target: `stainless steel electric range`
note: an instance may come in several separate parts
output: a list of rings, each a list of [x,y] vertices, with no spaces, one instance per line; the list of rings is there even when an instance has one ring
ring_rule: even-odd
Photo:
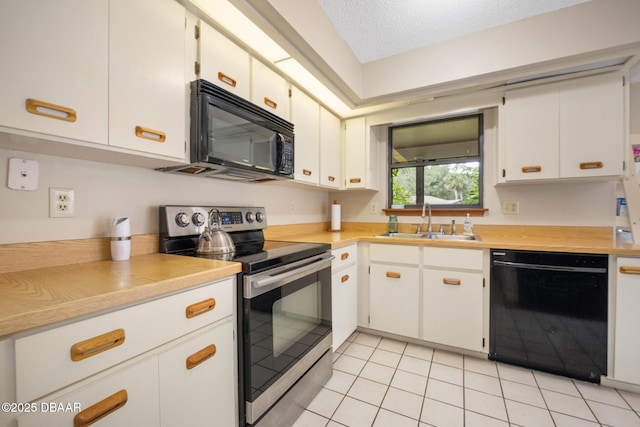
[[[331,376],[332,370],[331,331],[331,260],[330,245],[265,240],[263,231],[267,226],[266,209],[259,207],[182,206],[160,206],[160,227],[159,250],[164,253],[224,259],[242,263],[242,272],[238,276],[238,311],[239,401],[241,426],[280,427],[291,425]],[[202,232],[211,209],[219,209],[221,228],[229,234],[236,246],[234,255],[197,255],[196,250],[199,236]]]

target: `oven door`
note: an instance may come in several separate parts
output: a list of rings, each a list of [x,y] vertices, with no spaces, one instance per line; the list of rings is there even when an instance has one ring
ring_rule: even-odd
[[[327,253],[261,273],[244,277],[243,326],[244,385],[247,423],[253,424],[269,410],[287,391],[297,381],[331,348],[331,327],[331,255]]]

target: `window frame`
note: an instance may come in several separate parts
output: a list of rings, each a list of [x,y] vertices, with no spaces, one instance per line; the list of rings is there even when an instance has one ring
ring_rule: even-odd
[[[479,200],[478,204],[432,204],[431,207],[437,209],[443,209],[455,211],[475,209],[484,210],[484,113],[482,111],[466,114],[449,116],[430,120],[429,119],[395,126],[389,126],[388,130],[387,151],[387,206],[390,210],[393,205],[393,185],[392,170],[411,167],[416,169],[416,205],[404,205],[404,208],[392,208],[395,210],[422,208],[424,203],[424,173],[419,173],[417,170],[424,166],[434,166],[446,164],[465,163],[477,158],[479,164],[478,193]],[[393,164],[393,140],[392,135],[393,129],[420,125],[430,123],[434,123],[459,119],[464,119],[471,117],[478,117],[478,156],[454,159],[424,160]]]

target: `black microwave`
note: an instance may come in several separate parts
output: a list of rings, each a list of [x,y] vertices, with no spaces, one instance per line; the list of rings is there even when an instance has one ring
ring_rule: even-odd
[[[238,181],[268,181],[276,179],[291,179],[294,175],[294,128],[293,124],[262,108],[205,80],[201,79],[191,82],[190,125],[190,165],[162,169],[166,171]]]

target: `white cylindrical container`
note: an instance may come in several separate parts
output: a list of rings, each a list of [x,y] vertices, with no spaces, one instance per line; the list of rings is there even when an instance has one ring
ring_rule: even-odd
[[[113,219],[112,230],[111,251],[112,259],[117,261],[122,260],[129,260],[131,253],[131,235],[130,222],[128,217],[117,217]]]
[[[332,205],[331,208],[331,231],[337,231],[341,230],[341,206],[342,205],[338,204],[337,200],[334,200]]]

